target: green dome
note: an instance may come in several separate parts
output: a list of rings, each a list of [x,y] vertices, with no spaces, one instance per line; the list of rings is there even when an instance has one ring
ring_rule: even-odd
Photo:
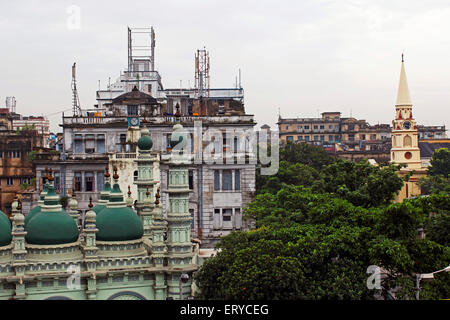
[[[77,241],[79,233],[77,225],[73,218],[59,205],[59,198],[55,191],[53,186],[49,186],[47,195],[45,197],[44,204],[41,208],[41,212],[36,213],[32,219],[30,219],[25,229],[27,232],[26,239],[27,243],[41,245],[50,245],[70,243]]]
[[[12,240],[11,229],[11,224],[7,216],[1,211],[0,212],[0,246],[5,246],[10,244]]]
[[[100,203],[98,204],[91,209],[97,214],[101,212],[102,210],[106,208],[106,205],[104,204],[100,204]]]
[[[140,150],[149,150],[152,148],[153,144],[153,142],[151,138],[147,135],[142,135],[138,141],[138,146]]]
[[[143,226],[141,221],[137,214],[130,208],[125,206],[126,207],[108,207],[98,213],[96,220],[96,225],[99,230],[96,235],[96,239],[102,241],[120,241],[135,240],[141,238],[143,235]]]
[[[41,206],[39,205],[30,210],[28,214],[26,215],[24,223],[25,225],[26,226],[31,219],[38,213],[41,212]]]
[[[135,212],[131,208],[127,207],[123,199],[123,195],[116,181],[110,194],[109,201],[106,208],[97,213],[96,221],[96,225],[99,230],[96,235],[96,239],[102,241],[120,241],[135,240],[141,238],[143,235],[143,226],[141,220]]]

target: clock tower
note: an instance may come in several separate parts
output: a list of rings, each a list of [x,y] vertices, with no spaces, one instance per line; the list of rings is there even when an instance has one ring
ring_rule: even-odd
[[[407,164],[407,170],[421,169],[422,166],[420,156],[420,150],[418,146],[418,134],[417,125],[412,113],[412,105],[410,97],[404,65],[404,59],[402,54],[401,71],[397,97],[397,101],[395,107],[396,111],[395,120],[393,120],[391,158],[391,162],[394,162],[398,164]]]

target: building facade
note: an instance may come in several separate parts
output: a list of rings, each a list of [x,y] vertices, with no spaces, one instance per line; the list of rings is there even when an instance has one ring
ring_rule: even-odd
[[[55,188],[63,195],[67,195],[68,191],[74,189],[77,194],[80,208],[83,212],[87,211],[90,197],[97,201],[100,189],[103,184],[103,170],[106,164],[119,167],[119,184],[122,190],[130,189],[133,196],[137,193],[137,187],[134,183],[137,178],[137,142],[140,137],[140,128],[147,127],[154,145],[153,150],[160,158],[158,178],[163,189],[168,189],[168,164],[167,155],[171,152],[170,140],[175,122],[182,124],[189,136],[187,152],[194,154],[213,146],[213,152],[217,157],[216,161],[193,161],[188,165],[189,199],[189,212],[193,218],[192,231],[195,236],[201,239],[204,246],[213,246],[221,236],[246,227],[242,217],[242,208],[253,199],[255,188],[255,164],[253,151],[247,152],[249,143],[246,133],[252,130],[255,124],[253,115],[245,114],[243,88],[215,89],[208,89],[208,95],[199,94],[199,89],[164,89],[158,71],[154,70],[153,55],[147,59],[136,58],[131,55],[129,59],[129,67],[115,83],[109,85],[107,90],[97,90],[97,103],[93,109],[84,109],[71,115],[63,114],[62,121],[63,136],[60,159],[50,162],[41,154],[42,159],[35,161],[38,191],[47,166],[55,172]],[[233,161],[223,161],[223,152],[231,152]],[[161,202],[167,204],[167,194],[162,194]],[[32,198],[35,203],[39,197],[37,191]],[[204,142],[211,133],[214,137]]]

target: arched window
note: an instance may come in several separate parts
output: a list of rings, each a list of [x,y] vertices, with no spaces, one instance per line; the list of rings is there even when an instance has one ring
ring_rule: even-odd
[[[412,145],[412,140],[410,136],[408,135],[407,134],[404,138],[403,146],[404,145],[406,147],[411,147]]]

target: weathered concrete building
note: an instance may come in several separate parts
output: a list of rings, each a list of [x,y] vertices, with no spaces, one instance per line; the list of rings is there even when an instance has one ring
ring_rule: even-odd
[[[221,236],[244,227],[242,216],[242,208],[253,199],[255,188],[255,169],[254,154],[248,147],[250,143],[244,134],[255,126],[254,117],[245,113],[242,88],[216,89],[209,89],[207,95],[196,89],[163,89],[161,78],[154,68],[154,56],[136,58],[129,54],[129,67],[115,83],[109,85],[107,90],[97,90],[97,103],[94,109],[84,110],[72,115],[62,115],[63,145],[60,159],[50,162],[46,159],[36,160],[37,191],[46,167],[51,168],[55,174],[55,188],[63,195],[75,188],[81,211],[87,211],[90,196],[97,202],[98,193],[103,185],[103,172],[106,164],[119,167],[119,184],[122,190],[127,190],[129,185],[132,195],[136,194],[137,188],[134,182],[137,177],[137,169],[135,160],[137,156],[136,144],[140,136],[140,127],[147,127],[153,142],[153,150],[161,160],[159,171],[159,180],[163,189],[167,189],[168,170],[167,155],[171,148],[169,143],[175,123],[181,123],[190,136],[186,152],[201,154],[203,149],[213,145],[212,149],[217,161],[193,161],[188,165],[189,179],[189,211],[193,220],[191,227],[193,235],[201,239],[204,246],[212,246]],[[223,152],[231,152],[233,161],[223,161]],[[214,133],[214,138],[208,141],[203,140],[210,132]],[[163,193],[161,202],[166,203],[168,197]],[[39,197],[36,191],[34,201]]]

